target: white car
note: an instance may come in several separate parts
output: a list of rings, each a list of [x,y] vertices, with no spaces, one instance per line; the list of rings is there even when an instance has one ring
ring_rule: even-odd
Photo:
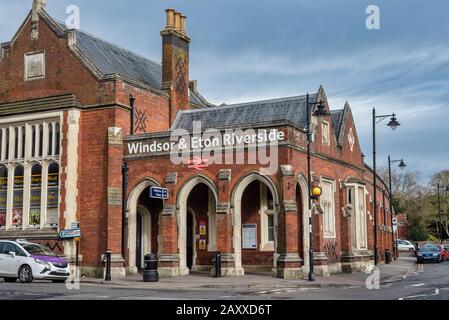
[[[405,240],[397,239],[397,243],[398,251],[404,251],[411,252],[416,250],[415,246],[409,241]]]
[[[54,282],[64,282],[70,275],[70,267],[68,263],[65,259],[59,257],[44,246],[35,243],[0,240],[0,278],[3,278],[5,282],[14,282],[18,279],[23,283],[31,283],[33,279],[46,280],[50,280]]]

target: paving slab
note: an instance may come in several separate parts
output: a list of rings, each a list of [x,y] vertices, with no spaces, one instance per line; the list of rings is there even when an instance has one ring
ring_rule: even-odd
[[[143,282],[142,275],[135,275],[119,280],[114,280],[107,282],[102,279],[86,278],[81,278],[81,283],[90,284],[141,289],[193,290],[221,288],[238,289],[305,288],[323,288],[338,287],[342,288],[346,287],[358,287],[365,286],[366,279],[372,274],[363,272],[348,274],[336,274],[329,277],[316,277],[316,281],[312,282],[305,280],[287,280],[274,278],[268,273],[250,273],[243,276],[236,277],[216,278],[211,277],[209,273],[203,272],[194,272],[187,276],[174,278],[167,278],[161,279],[157,282],[147,283]],[[403,257],[387,265],[382,265],[379,267],[380,273],[379,275],[381,283],[387,283],[400,280],[417,270],[416,260],[414,258]]]

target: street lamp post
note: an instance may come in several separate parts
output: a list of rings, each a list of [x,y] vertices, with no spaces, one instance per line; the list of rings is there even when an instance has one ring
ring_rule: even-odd
[[[391,224],[393,231],[392,229],[393,239],[393,244],[394,256],[396,260],[398,257],[398,249],[396,233],[394,230],[393,219],[393,206],[392,202],[393,198],[392,187],[392,183],[391,164],[394,163],[398,163],[399,161],[399,168],[403,170],[404,169],[406,168],[406,165],[403,159],[399,160],[391,160],[391,156],[389,154],[388,158],[388,162],[389,182],[389,186],[390,204]]]
[[[310,107],[317,104],[317,110],[314,111],[313,116],[320,117],[329,115],[324,106],[322,99],[318,102],[309,102],[309,96],[308,92],[306,96],[307,118],[307,166],[308,188],[308,203],[309,225],[309,272],[308,281],[314,281],[314,270],[313,247],[313,233],[312,210],[312,200],[314,197],[312,194],[311,167],[311,151],[312,135],[313,133],[311,129],[311,114]]]
[[[375,267],[379,265],[378,239],[377,207],[377,183],[376,160],[376,124],[379,123],[389,117],[391,117],[391,119],[387,126],[394,130],[396,130],[400,125],[396,118],[396,114],[384,115],[376,115],[376,110],[377,109],[373,108],[373,120],[372,118],[373,124],[373,189],[374,189],[373,193],[374,199],[373,203],[374,205],[373,209],[374,213],[374,259]]]

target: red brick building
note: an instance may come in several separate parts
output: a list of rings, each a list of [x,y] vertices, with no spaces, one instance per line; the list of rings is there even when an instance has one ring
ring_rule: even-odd
[[[75,241],[59,239],[58,231],[70,228],[71,223],[78,221],[82,230],[80,253],[83,273],[100,275],[103,269],[102,255],[109,248],[112,252],[114,274],[135,273],[142,267],[144,253],[158,253],[160,272],[163,276],[187,275],[190,270],[210,270],[215,252],[222,252],[223,275],[240,275],[249,270],[272,270],[275,276],[286,278],[301,278],[309,269],[309,220],[307,189],[306,123],[307,113],[305,96],[218,106],[209,103],[197,90],[196,82],[189,80],[189,38],[186,32],[186,18],[173,10],[167,10],[167,24],[162,33],[162,65],[111,44],[79,30],[70,29],[47,15],[44,0],[35,0],[32,9],[11,41],[1,45],[0,66],[0,182],[0,238],[23,238],[44,243],[73,259],[75,254]],[[314,264],[316,272],[322,275],[366,269],[373,261],[374,235],[373,214],[377,213],[380,258],[393,248],[388,193],[383,181],[378,179],[378,208],[373,208],[372,172],[364,163],[350,106],[346,104],[343,109],[330,110],[324,88],[309,96],[312,103],[321,101],[330,115],[313,118],[312,169],[313,183],[323,188],[323,194],[312,210]],[[168,188],[168,200],[150,199],[150,187]],[[130,97],[136,101],[133,108]]]
[[[403,213],[399,213],[398,215],[397,213],[397,230],[398,238],[401,239],[407,239],[408,237],[408,225],[407,214]]]

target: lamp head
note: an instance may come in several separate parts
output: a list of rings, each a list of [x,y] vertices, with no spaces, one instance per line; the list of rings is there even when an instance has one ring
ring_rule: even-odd
[[[404,161],[405,160],[401,160],[399,166],[400,169],[405,169],[407,166]]]
[[[312,188],[312,192],[311,192],[312,194],[311,195],[312,199],[317,200],[318,200],[318,198],[322,195],[322,191],[321,187],[317,186],[316,186]]]
[[[393,114],[393,115],[389,123],[388,122],[388,126],[393,130],[396,130],[400,125],[401,124],[397,121],[396,114]]]
[[[315,110],[313,115],[317,117],[319,117],[328,116],[329,114],[326,109],[322,100],[320,100],[319,104],[317,106],[316,110]]]

